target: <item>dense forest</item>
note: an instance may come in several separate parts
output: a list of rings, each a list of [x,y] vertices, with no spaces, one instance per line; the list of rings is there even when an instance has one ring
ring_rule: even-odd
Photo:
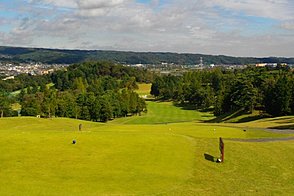
[[[218,68],[185,72],[181,76],[167,75],[156,75],[145,69],[128,67],[108,62],[88,62],[71,65],[65,70],[60,70],[46,76],[32,76],[24,74],[17,76],[14,80],[0,81],[0,116],[13,116],[18,114],[11,110],[11,104],[17,102],[22,106],[20,113],[25,116],[33,116],[50,117],[54,116],[106,122],[111,119],[133,115],[139,115],[147,110],[145,101],[135,91],[138,87],[136,82],[152,82],[151,92],[157,99],[172,101],[182,106],[187,106],[201,110],[212,110],[216,116],[240,111],[250,113],[255,110],[261,111],[262,115],[271,116],[294,115],[294,79],[293,70],[289,70],[287,67],[267,68],[248,67],[244,69],[229,70]],[[17,97],[12,94],[18,89]]]
[[[14,80],[0,82],[1,93],[0,96],[0,108],[2,115],[7,116],[12,115],[9,105],[13,102],[18,101],[21,105],[21,115],[30,116],[52,117],[53,116],[75,118],[86,120],[107,122],[110,119],[132,115],[139,115],[147,110],[145,101],[133,90],[138,89],[137,82],[144,82],[152,80],[153,75],[148,70],[125,67],[107,62],[96,62],[92,63],[75,64],[71,66],[66,70],[62,71],[58,71],[49,76],[30,76],[20,75]],[[21,85],[21,89],[16,99],[8,93],[16,89],[20,89]]]
[[[238,111],[241,111],[250,113],[255,109],[262,111],[264,115],[278,116],[294,114],[294,79],[293,72],[285,68],[279,68],[270,70],[266,68],[260,68],[250,67],[246,69],[230,71],[217,68],[209,70],[189,72],[184,74],[183,76],[158,76],[153,83],[151,89],[151,94],[163,100],[172,100],[179,104],[192,106],[197,109],[212,109],[216,116]]]
[[[163,62],[185,65],[192,65],[199,64],[200,57],[202,57],[205,64],[224,64],[243,65],[259,63],[283,63],[294,64],[294,58],[267,57],[267,58],[239,57],[234,57],[222,55],[211,55],[182,53],[182,54],[177,53],[159,52],[136,52],[114,51],[92,50],[69,50],[51,49],[31,48],[9,47],[0,46],[0,62],[10,61],[19,62],[39,62],[53,64],[51,63],[64,64],[62,63],[69,64],[91,61],[98,61],[105,60],[123,64],[159,64]]]

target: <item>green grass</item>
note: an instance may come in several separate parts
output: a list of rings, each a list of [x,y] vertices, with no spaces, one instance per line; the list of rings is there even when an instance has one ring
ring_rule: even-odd
[[[182,122],[187,122],[197,120],[207,120],[214,117],[213,116],[213,115],[209,113],[203,113],[193,110],[184,110],[178,107],[176,107],[170,102],[156,102],[151,101],[147,102],[148,107],[148,111],[147,114],[143,113],[142,112],[142,116],[137,116],[125,118],[117,119],[114,120],[113,123],[124,124],[158,124]]]
[[[113,128],[99,124],[83,122],[83,132],[76,132],[78,121],[65,119],[55,119],[51,120],[32,118],[1,119],[0,142],[0,170],[0,187],[6,187],[0,190],[0,195],[67,195],[136,194],[151,194],[165,191],[175,186],[181,186],[189,177],[189,173],[193,166],[193,151],[191,143],[187,142],[185,138],[179,138],[172,135],[160,134],[155,137],[154,133],[140,133],[124,131],[115,131],[118,127]],[[70,144],[74,138],[78,141],[76,145]]]
[[[140,95],[150,95],[151,88],[151,84],[141,83],[142,84],[138,84],[139,89],[135,91]]]
[[[22,90],[16,90],[18,91],[14,91],[9,94],[13,96],[15,97],[19,95],[21,91]],[[55,83],[49,83],[45,85],[49,88],[55,85],[53,84]],[[27,88],[24,88],[24,91],[27,92]],[[38,89],[40,89],[40,86],[38,86]]]
[[[229,139],[236,138],[243,139],[293,137],[294,134],[276,133],[252,128],[244,132],[243,128],[233,127],[228,127],[228,123],[199,123],[199,119],[208,118],[206,114],[191,111],[182,111],[169,103],[148,102],[149,113],[144,116],[116,120],[106,124],[89,122],[72,119],[59,118],[45,119],[31,117],[6,118],[0,119],[0,195],[294,195],[294,176],[293,169],[294,155],[294,141],[272,142],[240,142]],[[219,157],[218,141],[219,137],[223,137],[225,145],[225,163],[219,164],[205,159],[205,153],[215,158]],[[265,121],[257,121],[243,125],[257,127],[277,123],[283,124],[291,123],[293,119],[284,117]],[[83,129],[80,133],[77,126],[82,123]],[[77,141],[76,145],[71,144],[73,139]]]

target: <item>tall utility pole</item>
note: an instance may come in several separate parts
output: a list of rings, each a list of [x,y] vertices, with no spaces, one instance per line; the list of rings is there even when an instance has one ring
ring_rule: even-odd
[[[204,58],[200,57],[200,64],[199,65],[202,70],[203,67],[203,59]]]

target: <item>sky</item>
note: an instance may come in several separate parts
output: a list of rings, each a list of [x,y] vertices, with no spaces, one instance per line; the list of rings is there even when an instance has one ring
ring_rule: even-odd
[[[44,48],[77,49],[102,50],[113,50],[147,52],[162,52],[195,53],[220,55],[266,57],[270,56],[289,57],[294,57],[294,0],[0,0],[0,45],[5,46],[39,47]]]

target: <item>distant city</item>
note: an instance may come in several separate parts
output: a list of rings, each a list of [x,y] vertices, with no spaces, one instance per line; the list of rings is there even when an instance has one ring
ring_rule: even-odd
[[[220,67],[223,69],[242,69],[251,66],[272,68],[281,67],[287,67],[292,70],[294,66],[294,58],[276,57],[255,58],[253,57],[235,57],[220,55],[187,54],[156,52],[133,52],[113,51],[91,50],[93,51],[83,50],[66,50],[52,49],[32,48],[12,47],[0,46],[0,75],[3,81],[4,80],[12,79],[19,74],[40,75],[44,75],[49,74],[57,70],[66,70],[67,67],[72,64],[90,61],[109,61],[131,67],[136,67],[140,69],[147,69],[157,73],[163,74],[181,75],[185,72],[192,69],[210,69],[216,67]]]
[[[49,74],[57,70],[63,69],[70,65],[66,64],[53,64],[33,63],[12,63],[14,62],[2,63],[0,61],[0,75],[4,77],[2,80],[14,79],[14,76],[16,76],[20,74],[41,75],[44,75]]]
[[[10,62],[2,63],[0,61],[0,76],[2,76],[2,80],[14,79],[14,77],[20,74],[39,75],[46,75],[58,70],[65,70],[71,64],[55,64],[33,63],[18,63]],[[208,65],[203,63],[202,59],[199,64],[191,65],[183,65],[172,63],[165,63],[163,62],[159,64],[123,64],[124,66],[141,68],[145,69],[165,75],[165,74],[180,75],[185,72],[189,70],[206,69],[210,69],[216,67],[220,67],[224,69],[243,69],[249,66],[247,65],[240,65],[220,64],[221,65],[210,64]],[[250,66],[262,67],[275,68],[278,66],[289,67],[289,69],[293,69],[294,65],[285,63],[259,63]]]

